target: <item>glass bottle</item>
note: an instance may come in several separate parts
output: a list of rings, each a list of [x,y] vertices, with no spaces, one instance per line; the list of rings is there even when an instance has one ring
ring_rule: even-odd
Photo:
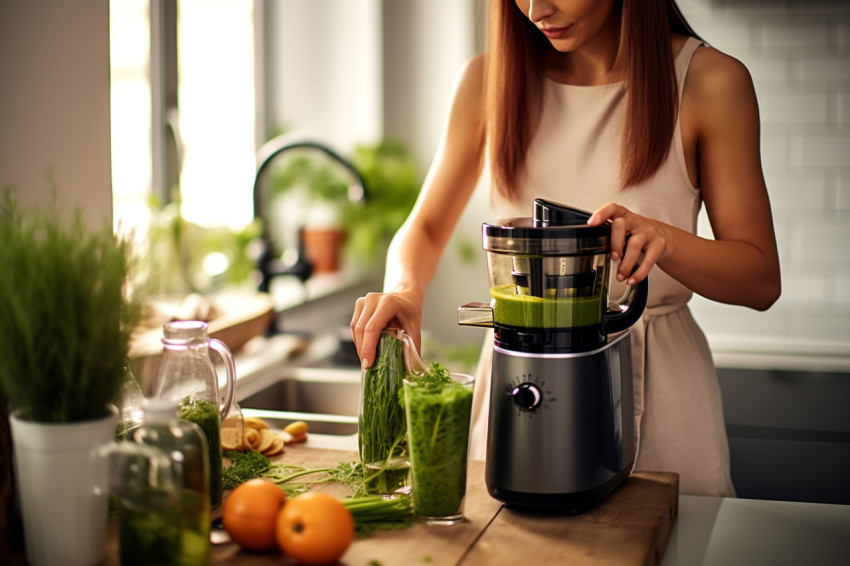
[[[131,436],[132,440],[143,447],[156,449],[165,460],[160,466],[150,457],[126,457],[131,453],[128,446],[119,469],[113,469],[115,491],[119,504],[119,529],[120,561],[123,566],[179,565],[184,566],[200,566],[207,563],[210,549],[210,511],[207,442],[199,426],[178,417],[178,412],[171,400],[152,398],[145,402],[144,422]]]
[[[180,417],[199,425],[206,437],[208,445],[211,505],[215,508],[222,503],[222,472],[221,420],[229,411],[235,394],[235,366],[231,353],[225,344],[218,340],[209,338],[207,333],[208,325],[201,321],[174,321],[164,325],[163,354],[158,367],[154,390],[154,396],[167,398],[180,407]],[[215,350],[223,360],[227,376],[227,383],[223,402],[219,393],[218,378],[210,354],[210,349]]]

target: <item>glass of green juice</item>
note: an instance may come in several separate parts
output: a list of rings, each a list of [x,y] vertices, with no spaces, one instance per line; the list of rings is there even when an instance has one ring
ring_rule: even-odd
[[[410,454],[413,510],[416,516],[431,524],[454,524],[463,520],[463,504],[466,488],[468,449],[474,380],[471,376],[458,373],[446,373],[445,379],[439,381],[407,379],[403,383],[405,411],[408,430],[408,446]]]

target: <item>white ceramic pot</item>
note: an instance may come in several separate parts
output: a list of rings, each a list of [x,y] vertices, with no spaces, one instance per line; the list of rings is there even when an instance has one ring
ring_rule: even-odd
[[[21,419],[13,414],[10,419],[14,447],[16,480],[21,506],[28,563],[34,566],[89,566],[103,561],[105,551],[108,505],[108,494],[95,488],[103,485],[108,471],[106,459],[94,457],[94,448],[114,440],[117,417],[114,409],[108,417],[98,420],[67,424],[42,424]]]

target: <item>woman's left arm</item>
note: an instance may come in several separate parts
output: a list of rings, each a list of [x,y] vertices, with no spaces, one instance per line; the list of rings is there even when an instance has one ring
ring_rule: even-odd
[[[681,112],[683,136],[696,158],[698,182],[714,236],[713,240],[702,238],[667,224],[638,215],[617,204],[608,204],[595,211],[590,223],[597,224],[607,219],[612,220],[612,258],[622,258],[617,278],[644,279],[654,263],[685,286],[704,297],[721,302],[765,310],[777,300],[781,289],[779,264],[769,200],[761,166],[759,143],[759,112],[752,81],[747,69],[738,61],[711,48],[700,48],[694,56],[684,90]],[[642,251],[644,256],[638,269],[629,275]],[[625,236],[630,235],[624,254]]]

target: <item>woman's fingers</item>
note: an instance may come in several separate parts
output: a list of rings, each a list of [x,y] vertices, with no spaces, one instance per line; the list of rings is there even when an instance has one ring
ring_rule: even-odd
[[[595,226],[599,225],[605,222],[605,221],[621,215],[625,212],[629,212],[625,208],[615,203],[607,203],[594,211],[588,221],[588,225]]]
[[[376,356],[376,350],[382,329],[392,326],[403,329],[410,335],[418,350],[420,342],[420,333],[419,322],[411,305],[400,295],[396,293],[370,293],[355,302],[355,308],[351,323],[352,334],[361,362],[361,366],[364,370],[373,364]]]
[[[660,223],[637,214],[622,206],[614,203],[609,203],[596,210],[588,221],[588,225],[595,226],[610,220],[611,224],[610,246],[611,260],[620,261],[617,270],[617,280],[634,284],[646,278],[652,268],[666,253],[667,243]]]
[[[611,260],[618,261],[625,257],[626,239],[629,234],[628,226],[623,216],[613,217],[611,223],[610,244]]]
[[[381,294],[377,293],[370,293],[363,297],[357,299],[351,323],[352,336],[364,369],[370,367],[374,361],[375,351],[380,332],[389,320],[382,321],[379,310]]]
[[[635,284],[648,276],[650,271],[660,258],[666,247],[663,241],[655,241],[643,248],[643,256],[638,267],[626,281],[630,284]]]
[[[626,219],[631,212],[624,207],[615,203],[607,203],[593,212],[587,224],[591,226],[597,226],[602,224],[607,221],[611,221],[611,231],[610,244],[611,258],[616,261],[623,257],[625,245],[626,237],[629,232]]]
[[[639,235],[632,234],[629,237],[617,269],[617,280],[620,281],[628,280],[629,284],[633,284],[632,278],[636,281],[640,280],[638,270],[635,269],[641,258],[641,254],[643,250],[643,238]],[[640,266],[643,267],[642,261]],[[612,259],[614,255],[612,252]]]

